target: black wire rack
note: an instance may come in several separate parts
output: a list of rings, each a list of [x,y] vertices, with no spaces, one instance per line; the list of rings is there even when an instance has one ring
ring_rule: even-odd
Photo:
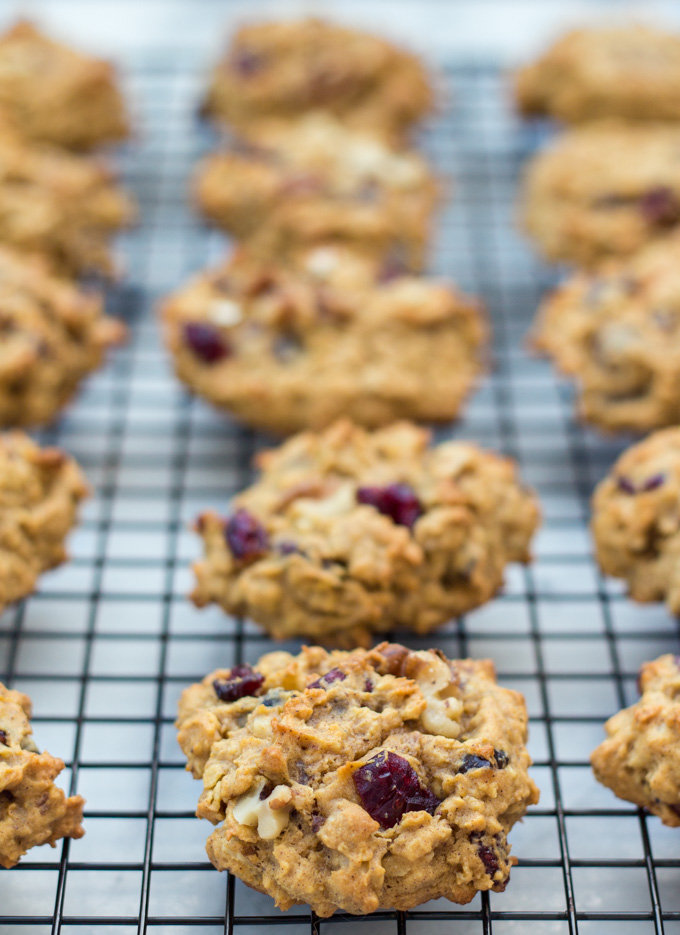
[[[203,71],[180,56],[131,64],[131,96],[141,106],[140,135],[122,159],[125,178],[141,202],[141,225],[120,243],[128,275],[109,302],[131,325],[132,340],[88,386],[77,403],[41,440],[59,444],[79,458],[95,490],[72,542],[72,562],[43,578],[38,593],[0,617],[0,678],[33,697],[37,742],[68,762],[61,784],[86,796],[85,838],[35,850],[0,880],[0,935],[68,932],[257,933],[341,933],[573,935],[680,933],[680,860],[677,834],[597,785],[588,766],[589,753],[602,737],[603,719],[636,697],[635,678],[640,662],[679,648],[678,624],[659,606],[633,606],[617,583],[602,579],[593,563],[587,528],[590,493],[626,442],[604,440],[573,421],[570,392],[556,381],[548,364],[528,357],[523,342],[540,295],[551,279],[513,229],[518,173],[538,134],[512,117],[500,70],[489,63],[466,63],[444,69],[457,103],[424,132],[423,145],[439,169],[455,178],[455,196],[441,220],[434,268],[485,299],[493,325],[493,366],[459,424],[436,435],[467,437],[516,457],[543,500],[544,520],[532,567],[509,569],[505,591],[493,602],[425,639],[395,634],[412,646],[437,645],[449,654],[493,657],[502,683],[525,693],[529,707],[534,776],[542,791],[541,802],[510,835],[519,863],[504,894],[483,894],[462,908],[441,900],[408,912],[318,920],[303,906],[281,914],[270,900],[210,867],[203,848],[211,827],[193,817],[200,786],[186,773],[172,723],[180,690],[214,668],[256,658],[273,644],[249,622],[225,618],[216,608],[198,612],[186,600],[197,542],[187,525],[202,508],[226,508],[230,497],[250,480],[250,457],[267,439],[256,436],[187,396],[170,373],[153,316],[157,298],[224,253],[224,242],[193,217],[186,204],[187,177],[196,159],[213,141],[194,117]]]

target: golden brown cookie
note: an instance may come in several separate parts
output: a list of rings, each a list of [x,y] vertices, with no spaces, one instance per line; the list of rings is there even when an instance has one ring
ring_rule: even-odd
[[[179,706],[179,740],[195,776],[204,779],[197,814],[218,825],[206,844],[209,857],[217,869],[227,869],[249,885],[272,896],[282,910],[306,902],[323,918],[339,911],[360,915],[382,909],[407,909],[440,897],[467,904],[478,891],[504,891],[515,858],[509,856],[508,831],[538,799],[538,791],[528,775],[527,716],[523,696],[497,686],[491,661],[450,660],[437,650],[413,652],[397,644],[383,643],[374,650],[327,653],[315,646],[295,656],[283,652],[266,655],[252,668],[246,664],[215,672],[184,692]]]
[[[244,249],[220,269],[199,276],[164,303],[163,316],[166,340],[178,375],[193,390],[248,423],[285,434],[305,428],[323,428],[343,414],[370,428],[405,417],[428,421],[446,421],[455,417],[481,368],[482,350],[487,328],[478,304],[439,280],[415,278],[393,258],[377,259],[353,249],[327,245],[300,251],[287,263],[263,262]]]
[[[229,124],[247,135],[264,120],[276,118],[286,121],[312,110],[322,110],[337,115],[346,125],[399,135],[432,109],[433,96],[425,69],[415,57],[375,36],[312,18],[245,25],[237,31],[224,58],[214,70],[204,109],[214,120]]]
[[[44,253],[60,271],[69,274],[93,272],[110,274],[115,270],[108,243],[114,232],[132,221],[134,214],[133,202],[114,182],[113,176],[105,164],[92,158],[73,154],[50,146],[27,143],[0,117],[0,243],[25,251]]]
[[[643,665],[639,677],[641,697],[636,703],[612,716],[606,723],[607,739],[591,754],[591,762],[596,778],[621,798],[646,808],[661,819],[664,824],[680,828],[680,657],[668,654]]]
[[[124,339],[126,331],[122,323],[104,315],[102,298],[52,274],[47,263],[36,257],[25,256],[0,245],[0,427],[33,426],[48,424],[76,392],[83,378],[100,365],[108,348]]]
[[[64,768],[63,761],[46,753],[39,753],[34,742],[30,723],[31,701],[26,695],[8,689],[0,682],[0,866],[7,868],[13,867],[29,849],[46,843],[54,846],[57,840],[65,837],[80,838],[84,833],[82,822],[84,801],[81,796],[66,797],[63,791],[54,785],[54,780]]]
[[[429,448],[429,433],[406,422],[371,433],[342,420],[320,434],[303,433],[258,457],[261,479],[235,498],[228,518],[207,512],[197,521],[206,556],[194,566],[198,582],[192,598],[200,607],[214,601],[229,613],[248,616],[278,639],[299,635],[323,643],[350,646],[367,642],[370,632],[384,632],[400,625],[422,634],[490,599],[501,587],[507,562],[530,560],[529,544],[540,518],[535,496],[519,485],[514,462],[457,440]]]
[[[373,250],[401,249],[412,269],[423,266],[438,188],[424,160],[414,151],[393,148],[373,134],[351,130],[328,114],[316,114],[269,129],[258,136],[257,146],[208,156],[198,169],[194,185],[198,206],[207,218],[241,240],[251,240],[260,253],[272,259],[290,244],[310,244],[331,240]]]
[[[576,29],[561,37],[535,62],[520,69],[515,76],[515,94],[519,108],[525,114],[549,115],[573,124],[600,118],[615,117],[631,121],[680,120],[680,36],[640,24],[626,24],[612,27]]]
[[[593,499],[592,528],[598,561],[604,573],[626,580],[632,599],[642,602],[665,600],[671,613],[680,614],[680,486],[680,428],[669,428],[655,433],[627,450],[618,460],[610,473],[597,487]]]
[[[602,121],[565,131],[546,149],[534,157],[527,170],[523,194],[523,219],[527,230],[547,258],[591,265],[611,256],[628,256],[648,243],[668,235],[680,222],[680,126],[654,123],[630,125],[615,121]]]
[[[48,37],[28,21],[20,21],[0,36],[0,107],[23,136],[32,140],[80,150],[127,137],[129,130],[124,103],[117,85],[115,71],[109,63],[86,56]]]
[[[40,574],[62,563],[66,557],[63,541],[75,523],[78,503],[88,494],[87,485],[76,463],[54,447],[41,449],[22,432],[0,434],[0,611],[9,604],[31,593]]]
[[[675,231],[666,238],[652,243],[627,259],[606,261],[593,272],[577,272],[565,281],[542,305],[532,335],[533,347],[551,356],[561,372],[575,379],[578,390],[578,409],[584,419],[604,429],[644,431],[680,422],[680,232]]]

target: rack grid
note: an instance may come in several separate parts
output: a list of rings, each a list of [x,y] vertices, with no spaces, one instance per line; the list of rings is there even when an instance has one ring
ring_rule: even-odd
[[[458,62],[441,72],[457,102],[424,131],[422,144],[438,168],[455,178],[455,196],[441,219],[434,268],[484,298],[493,326],[493,366],[458,424],[436,435],[466,437],[519,458],[523,476],[541,495],[545,519],[530,568],[510,568],[505,591],[492,603],[426,638],[394,634],[414,647],[439,646],[449,655],[490,656],[497,666],[501,683],[524,692],[530,711],[531,748],[542,801],[510,835],[519,863],[505,894],[484,894],[464,908],[439,900],[409,912],[318,920],[303,906],[281,914],[270,899],[213,870],[202,849],[211,827],[193,817],[200,786],[185,772],[172,723],[180,690],[217,666],[255,659],[274,645],[247,621],[228,619],[217,608],[198,612],[186,600],[197,542],[187,525],[203,507],[227,508],[230,496],[249,481],[251,454],[270,440],[236,425],[186,394],[170,373],[154,319],[155,302],[192,272],[221,257],[226,244],[192,215],[186,203],[187,179],[196,160],[215,141],[195,120],[195,105],[204,76],[196,62],[180,55],[130,63],[130,96],[140,104],[142,135],[122,156],[123,175],[141,203],[141,225],[120,240],[127,271],[125,283],[110,291],[110,306],[130,324],[131,340],[41,441],[59,444],[79,459],[94,489],[72,543],[72,562],[43,578],[38,593],[0,617],[0,678],[33,696],[37,741],[69,763],[61,784],[87,797],[85,838],[32,851],[0,884],[0,933],[233,933],[352,933],[427,935],[480,933],[680,935],[680,851],[677,834],[597,785],[588,767],[588,753],[601,740],[603,719],[636,697],[635,678],[640,662],[680,647],[679,625],[659,606],[633,606],[618,584],[601,578],[593,562],[587,528],[590,492],[628,440],[604,440],[574,421],[570,391],[556,380],[548,364],[528,357],[523,343],[539,297],[554,275],[538,264],[512,227],[518,172],[542,132],[519,125],[508,104],[502,72],[491,62]]]

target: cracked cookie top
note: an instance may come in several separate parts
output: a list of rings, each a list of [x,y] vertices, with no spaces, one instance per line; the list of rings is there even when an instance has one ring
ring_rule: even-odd
[[[535,62],[519,70],[515,77],[515,94],[520,110],[526,114],[545,114],[573,123],[600,118],[617,117],[628,120],[680,120],[680,36],[647,26],[631,24],[603,28],[574,30],[561,37]]]
[[[82,54],[44,35],[31,22],[19,21],[0,37],[0,107],[20,133],[28,139],[79,150],[126,137],[129,132],[124,103],[117,85],[115,71],[109,63]]]
[[[450,660],[436,650],[412,652],[401,645],[382,643],[375,650],[328,653],[317,647],[305,648],[299,656],[273,652],[254,665],[216,671],[184,692],[178,712],[179,741],[195,776],[202,777],[204,788],[196,814],[220,825],[208,840],[207,852],[217,868],[230,870],[250,885],[273,896],[281,908],[308,902],[321,917],[339,910],[360,914],[386,908],[406,909],[441,896],[464,904],[479,890],[504,890],[513,863],[505,835],[539,795],[527,772],[531,761],[525,747],[527,720],[523,696],[499,687],[490,661]]]
[[[529,543],[540,518],[535,497],[518,483],[514,463],[466,442],[452,441],[428,448],[429,433],[408,423],[397,423],[372,434],[342,420],[321,433],[304,432],[258,458],[262,478],[235,498],[231,515],[223,519],[212,512],[202,515],[197,525],[206,545],[206,557],[195,566],[197,586],[192,598],[200,605],[216,600],[230,613],[246,613],[280,639],[297,634],[350,645],[399,624],[423,633],[490,598],[501,585],[506,562],[529,560]]]
[[[245,25],[236,32],[223,59],[214,70],[204,109],[215,120],[231,124],[241,132],[250,133],[264,120],[274,118],[287,120],[311,110],[324,110],[339,116],[347,125],[400,134],[432,109],[433,96],[425,69],[416,58],[378,37],[313,18]]]
[[[76,391],[83,377],[100,365],[107,349],[125,338],[124,324],[104,315],[102,298],[50,273],[49,265],[39,258],[25,256],[0,245],[0,426],[43,425],[50,422]]]
[[[280,432],[323,427],[344,414],[369,427],[406,417],[437,421],[447,420],[456,415],[481,366],[481,346],[487,330],[478,303],[442,281],[414,277],[399,256],[378,257],[332,244],[298,250],[287,262],[265,263],[243,248],[223,267],[194,279],[165,303],[163,314],[166,339],[175,360],[178,375],[199,393],[249,422]]]
[[[579,405],[584,418],[606,429],[648,430],[677,422],[680,404],[680,234],[676,231],[625,260],[611,260],[599,265],[595,272],[576,272],[543,302],[533,331],[532,343],[539,350],[549,354],[562,372],[576,379],[580,390]]]
[[[76,463],[59,450],[52,448],[41,449],[23,433],[0,434],[0,609],[31,592],[40,573],[61,563],[65,558],[64,539],[75,522],[78,503],[87,495],[88,488]]]
[[[9,690],[0,682],[0,867],[11,868],[32,847],[47,843],[53,846],[57,840],[65,837],[78,838],[85,834],[81,825],[84,801],[80,796],[66,797],[63,791],[54,785],[54,780],[64,767],[63,761],[46,753],[40,753],[34,742],[30,723],[31,707],[30,699],[22,693]]]
[[[592,753],[591,762],[597,779],[612,790],[618,797],[633,802],[659,816],[664,824],[680,828],[680,657],[667,654],[642,666],[639,678],[640,699],[633,705],[620,711],[606,722],[607,739]]]

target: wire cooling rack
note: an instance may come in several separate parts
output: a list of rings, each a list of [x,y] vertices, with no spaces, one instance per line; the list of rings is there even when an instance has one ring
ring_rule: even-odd
[[[30,852],[17,868],[0,876],[0,933],[232,933],[308,933],[556,935],[680,933],[680,851],[678,833],[616,798],[594,781],[587,762],[607,716],[635,698],[635,674],[642,661],[679,648],[678,627],[661,606],[634,607],[617,584],[602,579],[592,560],[587,528],[589,493],[623,446],[587,432],[572,419],[571,400],[546,363],[528,358],[522,344],[538,299],[549,278],[511,227],[519,167],[536,142],[536,131],[521,127],[510,111],[499,70],[489,65],[461,64],[446,70],[457,104],[426,131],[423,144],[439,168],[455,176],[455,200],[442,218],[435,267],[485,298],[494,327],[494,367],[452,432],[519,458],[524,478],[539,489],[545,516],[531,568],[510,568],[505,592],[485,607],[424,639],[397,633],[412,646],[439,645],[449,655],[491,656],[503,684],[525,693],[531,716],[531,748],[542,801],[510,835],[519,862],[506,893],[478,896],[465,908],[440,900],[406,914],[380,913],[362,920],[341,915],[319,922],[302,906],[281,914],[270,899],[213,870],[203,851],[211,826],[193,817],[200,786],[184,770],[172,723],[180,691],[213,668],[256,658],[274,647],[248,622],[226,619],[216,608],[197,612],[186,600],[197,543],[187,524],[204,507],[226,508],[231,495],[249,481],[251,453],[264,441],[187,396],[169,372],[154,319],[153,304],[187,275],[221,256],[225,244],[190,214],[185,201],[187,173],[212,140],[193,115],[203,76],[196,63],[176,58],[132,64],[130,95],[140,106],[140,137],[123,157],[124,175],[141,202],[141,225],[121,242],[127,281],[111,295],[111,306],[131,324],[132,340],[88,386],[76,405],[41,440],[61,445],[80,459],[94,488],[66,566],[44,577],[37,595],[0,617],[0,678],[33,696],[37,742],[69,763],[61,784],[87,797],[84,839]]]

